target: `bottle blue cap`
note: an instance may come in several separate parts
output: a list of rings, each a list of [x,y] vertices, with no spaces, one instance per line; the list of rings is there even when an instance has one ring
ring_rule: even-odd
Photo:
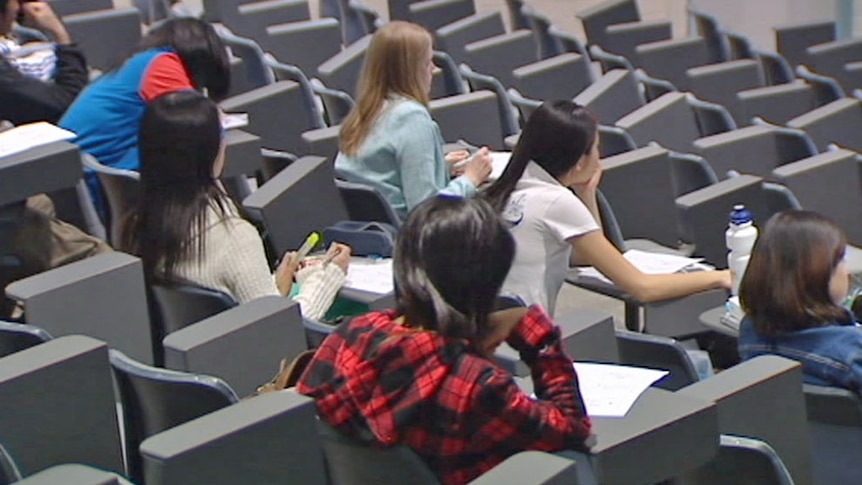
[[[752,222],[753,221],[753,217],[750,211],[747,210],[744,205],[740,204],[734,206],[733,210],[730,214],[730,222],[735,225],[739,225]]]

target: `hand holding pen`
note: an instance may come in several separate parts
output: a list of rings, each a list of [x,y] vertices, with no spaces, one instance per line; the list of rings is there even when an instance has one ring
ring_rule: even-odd
[[[465,150],[461,150],[447,154],[447,159],[452,165],[452,175],[457,176],[464,175],[472,181],[475,186],[479,186],[487,181],[492,171],[492,159],[488,147],[482,147],[471,155]]]

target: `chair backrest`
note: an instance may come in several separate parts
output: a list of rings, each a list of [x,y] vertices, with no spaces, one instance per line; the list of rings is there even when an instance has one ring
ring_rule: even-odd
[[[518,67],[512,71],[513,87],[527,97],[542,100],[570,99],[589,86],[593,82],[589,59],[575,53],[565,53],[544,60]]]
[[[728,109],[738,124],[748,123],[748,119],[741,111],[737,98],[737,93],[744,90],[762,87],[765,83],[761,69],[761,65],[756,61],[748,59],[743,59],[692,68],[687,71],[689,89],[700,99],[722,105]]]
[[[529,118],[541,105],[542,101],[525,97],[515,89],[508,89],[507,95],[512,104],[517,108],[519,114],[520,124],[523,127],[526,122]]]
[[[388,11],[390,20],[403,20],[410,21],[410,10],[409,8],[411,4],[416,3],[423,0],[387,0]]]
[[[35,147],[25,151],[12,154],[0,158],[0,206],[16,203],[36,194],[53,192],[58,190],[74,188],[82,178],[83,171],[80,152],[77,146],[68,142],[56,142]],[[51,174],[50,178],[44,175]]]
[[[668,150],[655,146],[649,146],[603,159],[603,174],[601,184],[602,192],[612,205],[624,239],[641,238],[649,239],[670,247],[678,246],[679,240],[671,162]],[[632,180],[639,180],[638,184],[633,184]]]
[[[834,78],[847,92],[859,87],[852,84],[852,79],[849,79],[844,67],[848,63],[862,60],[862,38],[851,38],[812,46],[807,49],[811,68],[818,72]]]
[[[609,157],[637,149],[637,145],[629,133],[623,129],[615,126],[599,125],[598,130],[600,137],[600,152],[603,157]]]
[[[263,223],[269,240],[276,254],[282,254],[286,251],[299,248],[312,230],[321,230],[334,223],[348,218],[346,210],[334,182],[335,176],[332,162],[322,157],[308,156],[299,159],[287,166],[248,197],[242,204],[251,217]]]
[[[408,6],[409,12],[409,20],[412,22],[422,26],[432,32],[437,29],[458,20],[475,14],[476,12],[474,0],[426,0],[416,3],[412,3]]]
[[[3,445],[0,443],[0,484],[5,485],[19,482],[22,478],[21,474],[13,458],[9,454]]]
[[[340,125],[333,126],[304,132],[302,136],[307,148],[306,153],[323,157],[334,160],[339,150],[339,141]]]
[[[858,246],[862,245],[862,227],[858,224],[862,217],[862,172],[860,172],[860,159],[857,153],[842,149],[827,152],[776,168],[773,173],[774,177],[794,193],[803,207],[827,215],[845,230],[849,243]]]
[[[764,193],[761,188],[762,179],[751,175],[740,175],[689,193],[676,199],[682,223],[690,242],[695,244],[694,255],[700,257],[719,268],[725,268],[727,264],[727,249],[724,235],[729,214],[735,204],[744,204],[754,215],[755,224],[762,224],[772,215],[768,209]]]
[[[442,51],[434,51],[432,58],[435,65],[438,68],[433,77],[430,95],[431,99],[466,93],[468,90],[466,81],[463,78],[457,65],[450,55]]]
[[[328,472],[332,485],[361,485],[373,483],[383,485],[391,485],[409,483],[416,485],[439,485],[440,481],[417,454],[405,446],[397,446],[382,448],[345,435],[336,429],[318,419],[317,424],[319,435],[323,442]]]
[[[370,43],[372,36],[368,35],[351,44],[343,50],[318,66],[317,70],[317,74],[324,82],[328,86],[332,88],[347,92],[349,94],[355,93],[357,80],[359,79],[366,51]]]
[[[730,51],[730,60],[747,59],[757,59],[757,54],[749,38],[745,35],[738,33],[725,32],[725,37],[727,40]]]
[[[258,135],[264,148],[293,152],[302,146],[301,133],[310,129],[316,128],[314,115],[305,109],[306,105],[303,92],[299,84],[291,81],[280,81],[222,101],[220,105],[227,112],[248,112],[249,124],[245,130]]]
[[[668,40],[672,39],[671,24],[670,20],[656,20],[652,21],[641,21],[622,23],[608,26],[605,32],[605,43],[601,46],[604,50],[624,57],[632,62],[637,63],[638,59],[636,49],[638,45]]]
[[[504,34],[506,33],[500,11],[490,11],[469,16],[438,28],[435,33],[436,48],[446,52],[457,62],[465,62],[466,56],[464,48],[468,44],[480,40]]]
[[[298,22],[310,20],[310,13],[308,2],[304,0],[263,0],[239,5],[235,8],[222,11],[222,22],[238,34],[253,39],[259,43],[264,42],[266,37],[266,30],[268,26],[294,22]]]
[[[106,341],[114,348],[118,349],[143,362],[153,362],[153,346],[142,265],[139,259],[121,252],[112,252],[91,257],[14,282],[6,287],[6,295],[24,303],[26,323],[41,327],[55,337],[73,334],[89,335]]]
[[[691,360],[684,347],[678,342],[671,338],[628,331],[617,330],[617,343],[621,364],[665,370],[670,373],[652,385],[667,390],[674,391],[698,381],[698,374]]]
[[[575,14],[582,22],[585,34],[589,44],[597,44],[604,47],[606,41],[605,32],[608,26],[615,24],[640,21],[641,19],[637,4],[634,0],[606,0],[590,8],[579,11]]]
[[[852,391],[838,388],[803,384],[813,455],[813,466],[815,483],[848,483],[858,477],[862,467],[852,451],[862,444],[862,404],[858,395]]]
[[[788,127],[801,129],[808,133],[821,150],[825,150],[832,142],[844,147],[849,148],[858,152],[862,151],[862,139],[858,135],[862,130],[862,100],[851,98],[844,98],[821,107],[799,116],[787,122]]]
[[[173,284],[169,285],[153,284],[150,289],[157,314],[154,318],[160,327],[159,340],[172,333],[237,305],[236,301],[229,295],[217,290],[206,288],[193,284]]]
[[[388,223],[397,228],[401,226],[401,219],[380,192],[374,187],[364,184],[336,179],[335,183],[347,210],[350,220]]]
[[[669,154],[671,161],[671,173],[674,192],[674,197],[679,197],[695,190],[698,190],[718,182],[718,178],[712,166],[702,156],[691,154],[686,154],[675,152]]]
[[[719,134],[698,139],[693,142],[694,151],[706,159],[720,178],[726,178],[731,170],[742,173],[755,175],[768,178],[774,168],[796,160],[783,158],[778,150],[778,141],[775,131],[766,126],[754,125]],[[803,159],[805,154],[800,154]]]
[[[465,46],[466,63],[478,72],[494,76],[506,87],[512,86],[514,81],[512,71],[518,67],[529,64],[538,60],[530,30],[520,30],[510,33],[496,36],[470,43]]]
[[[711,63],[718,63],[730,60],[730,50],[727,41],[716,17],[705,12],[688,9],[693,20],[699,36],[705,39],[710,56]]]
[[[792,82],[795,77],[792,68],[786,59],[780,54],[764,51],[756,51],[757,58],[761,63],[763,69],[765,80],[768,85],[777,85]]]
[[[581,92],[574,98],[575,102],[589,108],[601,124],[612,124],[627,114],[639,108],[645,104],[644,98],[634,74],[631,70],[615,69],[606,73]]]
[[[561,29],[556,26],[552,25],[548,30],[549,35],[555,40],[558,45],[558,50],[561,52],[569,52],[578,54],[589,58],[590,56],[583,42],[575,35]]]
[[[551,36],[549,30],[552,25],[551,19],[547,16],[541,13],[531,6],[526,4],[521,7],[521,14],[526,20],[527,26],[533,33],[534,40],[536,44],[537,56],[538,59],[547,59],[562,54],[563,52],[559,44],[555,38]]]
[[[494,93],[497,97],[500,124],[504,137],[520,132],[520,127],[517,114],[514,108],[506,95],[506,89],[498,79],[493,76],[483,74],[473,71],[470,67],[465,64],[461,64],[459,68],[462,76],[466,81],[470,87],[471,91],[475,92],[486,90]]]
[[[324,107],[328,126],[340,125],[355,106],[355,102],[351,96],[346,92],[326,87],[320,80],[315,78],[310,81],[315,94],[319,96]]]
[[[769,443],[782,458],[796,483],[811,483],[811,450],[806,417],[806,405],[802,390],[802,366],[796,361],[773,355],[764,355],[746,361],[677,391],[676,395],[715,402],[718,410],[719,432],[726,434],[755,438]]]
[[[242,60],[241,65],[244,76],[244,84],[243,89],[231,88],[231,93],[241,94],[246,92],[275,82],[275,76],[267,65],[265,54],[256,40],[236,35],[223,25],[214,25],[216,33],[231,50],[232,54]],[[234,84],[232,78],[230,84]]]
[[[599,45],[591,45],[589,48],[589,55],[592,60],[599,62],[602,72],[608,73],[607,72],[613,69],[620,69],[632,71],[635,70],[634,66],[630,60],[622,56],[605,51]]]
[[[637,59],[636,64],[643,69],[651,76],[671,82],[677,87],[684,90],[689,88],[689,81],[686,75],[686,71],[691,68],[708,64],[710,60],[706,43],[702,37],[689,38],[660,41],[647,44],[642,44],[636,47]]]
[[[739,111],[737,118],[738,123],[741,127],[754,117],[759,117],[771,123],[783,124],[791,119],[818,107],[815,103],[815,91],[811,85],[801,82],[794,82],[784,84],[757,88],[741,91],[736,94]]]
[[[272,25],[266,28],[266,36],[262,41],[262,46],[277,59],[282,62],[296,66],[307,73],[313,73],[319,65],[341,51],[341,37],[340,26],[337,20],[332,18],[325,18],[320,20],[293,22],[284,24]]]
[[[270,56],[266,56],[265,61],[275,76],[275,80],[284,81],[284,80],[297,82],[300,86],[303,97],[305,108],[309,115],[315,130],[326,126],[323,109],[319,105],[311,82],[303,71],[297,67],[279,62]]]
[[[2,432],[3,444],[24,477],[49,467],[65,463],[80,463],[123,474],[123,462],[113,386],[108,358],[108,348],[104,342],[80,335],[73,335],[58,338],[2,358],[0,369],[0,428]]]
[[[138,482],[143,478],[142,463],[137,449],[142,441],[152,435],[238,402],[239,398],[229,385],[215,377],[168,370],[142,364],[115,350],[110,350],[110,359],[122,408],[126,455],[130,476]]]
[[[803,80],[814,90],[817,106],[821,106],[845,97],[844,90],[834,78],[813,72],[804,65],[798,65],[795,71],[798,77]]]
[[[123,475],[109,472],[93,467],[87,465],[77,464],[64,464],[51,467],[28,477],[20,482],[14,482],[23,485],[49,485],[61,483],[65,485],[133,485],[133,483],[127,480]]]
[[[674,481],[683,484],[689,483],[693,484],[716,485],[726,483],[727,477],[734,476],[736,482],[742,485],[794,485],[794,481],[778,453],[765,441],[748,437],[721,434],[720,448],[717,456],[711,460],[707,464],[687,473],[682,477],[677,477]]]
[[[135,8],[122,8],[75,14],[63,17],[63,21],[70,36],[74,39],[86,56],[88,65],[106,71],[117,65],[134,50],[141,38],[141,13]]]
[[[480,91],[433,100],[429,103],[429,110],[433,119],[438,123],[444,141],[455,141],[461,139],[478,146],[486,146],[498,149],[503,146],[504,133],[501,128],[499,102],[496,93],[485,91]]]
[[[626,130],[640,147],[654,141],[672,150],[684,152],[690,151],[692,142],[702,136],[700,131],[692,108],[689,104],[686,94],[678,92],[668,93],[621,118],[616,122],[616,126]]]
[[[369,10],[376,16],[376,11],[354,0],[337,0],[340,13],[340,27],[341,37],[344,45],[348,46],[360,39],[374,32],[374,21],[368,22],[365,12]]]
[[[776,49],[792,66],[809,63],[807,48],[816,45],[831,42],[836,39],[836,25],[834,21],[820,21],[808,23],[780,26],[775,27]]]
[[[687,93],[687,100],[694,113],[698,128],[702,136],[707,136],[732,130],[738,128],[730,113],[725,107],[719,104],[703,101],[697,98],[692,93]]]
[[[241,483],[272,484],[289,482],[311,485],[328,485],[321,443],[315,429],[315,406],[312,399],[289,390],[269,393],[229,406],[150,437],[142,443],[140,448],[144,463],[144,482],[150,485],[176,485],[192,483],[206,483],[212,485],[227,485]]]
[[[50,334],[37,326],[10,322],[0,321],[0,357],[12,354],[46,342],[53,338]]]
[[[95,171],[104,191],[108,203],[110,232],[110,241],[115,246],[119,246],[122,238],[122,228],[125,220],[137,207],[140,189],[140,174],[136,171],[114,168],[103,165],[90,155],[85,153],[80,156],[85,168]]]

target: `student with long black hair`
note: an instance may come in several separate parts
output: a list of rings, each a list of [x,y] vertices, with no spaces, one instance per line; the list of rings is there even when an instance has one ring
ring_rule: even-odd
[[[294,278],[301,283],[299,294],[295,297],[300,303],[304,316],[318,320],[327,310],[344,280],[350,254],[348,246],[335,245],[333,263],[299,268],[299,262],[286,256],[274,275],[270,273],[261,238],[254,226],[240,217],[237,209],[225,193],[218,179],[224,168],[224,149],[218,109],[214,102],[194,91],[180,91],[158,97],[145,108],[140,127],[141,190],[137,209],[124,224],[121,249],[142,258],[145,278],[152,283],[191,283],[225,292],[241,303],[266,295],[290,295]]]
[[[682,274],[644,274],[629,262],[604,236],[596,200],[596,192],[602,175],[597,127],[597,123],[587,109],[570,101],[544,102],[528,120],[506,169],[498,180],[484,192],[484,196],[509,224],[517,245],[515,261],[502,290],[502,295],[518,297],[528,304],[539,303],[550,312],[554,311],[557,295],[572,264],[594,266],[624,291],[643,302],[674,298],[713,288],[730,288],[729,271],[706,271]]]
[[[415,450],[445,485],[464,484],[521,450],[582,450],[591,429],[570,359],[561,348],[559,330],[540,306],[491,312],[516,250],[513,238],[490,206],[482,200],[439,195],[422,202],[409,214],[397,238],[393,264],[397,305],[395,310],[366,314],[342,325],[324,341],[298,383],[298,391],[315,398],[320,419],[341,432],[379,446],[405,445]],[[531,369],[537,400],[518,389],[511,375],[492,360],[494,349],[504,341],[520,352],[521,358]]]

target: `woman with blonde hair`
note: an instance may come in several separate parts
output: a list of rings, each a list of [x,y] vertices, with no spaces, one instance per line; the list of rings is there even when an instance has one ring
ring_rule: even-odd
[[[485,147],[470,161],[455,169],[455,165],[467,159],[468,153],[460,150],[444,157],[440,131],[427,109],[434,67],[431,35],[422,26],[395,20],[375,32],[367,53],[358,89],[357,104],[345,120],[340,133],[340,151],[334,164],[339,176],[349,181],[368,184],[378,189],[398,213],[403,216],[420,202],[440,192],[465,197],[475,196],[477,186],[486,181],[491,171],[491,160]]]

